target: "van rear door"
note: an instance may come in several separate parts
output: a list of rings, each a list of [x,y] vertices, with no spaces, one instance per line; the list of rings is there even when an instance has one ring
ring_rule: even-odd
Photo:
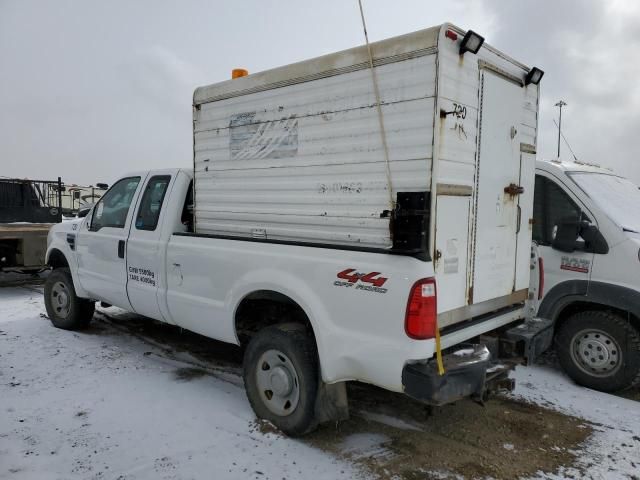
[[[475,253],[473,263],[473,287],[470,303],[477,303],[508,295],[515,291],[517,262],[518,236],[522,225],[527,227],[532,203],[519,200],[520,195],[532,197],[534,191],[524,190],[521,186],[524,179],[531,183],[534,167],[533,156],[525,157],[525,175],[521,175],[520,126],[526,90],[512,80],[484,68],[481,74],[481,101],[479,150],[476,183]],[[521,251],[530,249],[530,236],[522,234],[521,239]],[[527,211],[522,215],[522,203]]]

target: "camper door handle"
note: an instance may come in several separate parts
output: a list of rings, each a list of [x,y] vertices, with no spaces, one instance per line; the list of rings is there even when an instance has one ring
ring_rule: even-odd
[[[520,233],[521,225],[521,213],[522,211],[520,205],[517,205],[517,220],[516,231],[516,235]]]
[[[504,188],[504,192],[510,195],[510,196],[514,196],[519,195],[524,193],[524,187],[521,186],[514,183],[510,184]]]

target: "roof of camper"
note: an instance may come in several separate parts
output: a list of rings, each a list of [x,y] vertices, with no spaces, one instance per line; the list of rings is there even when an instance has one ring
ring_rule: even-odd
[[[267,70],[246,76],[197,88],[194,93],[193,104],[197,105],[272,88],[284,87],[288,85],[358,70],[369,66],[369,59],[366,44],[353,48]],[[439,32],[444,28],[453,30],[463,36],[465,31],[449,23],[444,24],[375,42],[370,44],[375,66],[388,63],[390,58],[407,57],[421,53],[426,54],[437,49]],[[482,47],[487,48],[527,71],[527,67],[499,52],[485,43]]]

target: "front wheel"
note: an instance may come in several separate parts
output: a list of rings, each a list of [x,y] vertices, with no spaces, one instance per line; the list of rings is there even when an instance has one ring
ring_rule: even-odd
[[[85,328],[89,323],[93,316],[96,303],[86,299],[79,298],[76,294],[71,274],[68,268],[59,268],[52,271],[46,281],[44,288],[44,297],[46,310],[50,320],[55,327],[68,330],[73,330]]]
[[[249,401],[257,416],[269,421],[286,434],[292,436],[304,435],[316,427],[315,412],[315,404],[318,391],[318,364],[315,343],[302,324],[283,324],[268,327],[260,331],[251,339],[244,356],[244,382]]]
[[[572,379],[581,385],[598,390],[608,392],[624,389],[640,381],[640,332],[628,321],[617,314],[605,311],[586,311],[574,314],[560,326],[555,339],[557,355],[563,368]]]

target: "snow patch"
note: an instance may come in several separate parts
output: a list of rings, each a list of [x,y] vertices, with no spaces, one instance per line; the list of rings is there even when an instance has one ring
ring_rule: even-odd
[[[464,348],[466,349],[461,349],[453,352],[453,355],[456,356],[462,357],[471,355],[474,353],[474,349],[470,348]]]

